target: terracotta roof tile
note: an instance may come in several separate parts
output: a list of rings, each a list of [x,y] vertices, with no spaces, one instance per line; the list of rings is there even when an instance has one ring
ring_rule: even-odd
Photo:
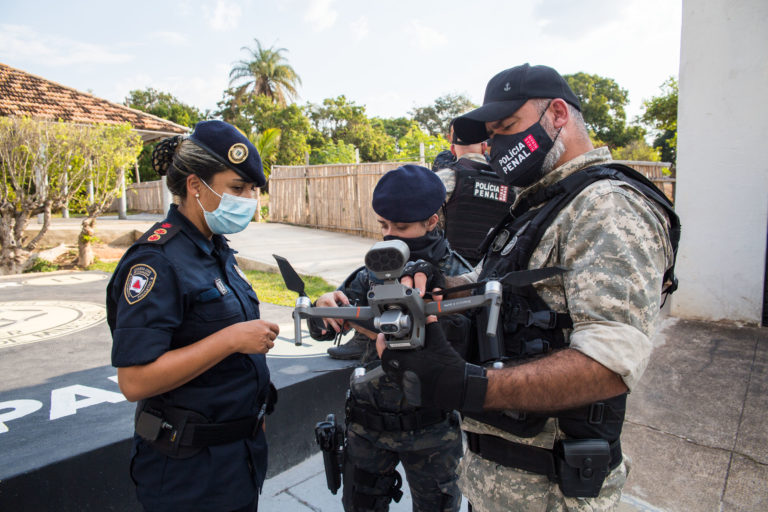
[[[0,116],[27,116],[40,119],[61,120],[67,122],[88,124],[103,123],[111,124],[130,123],[134,129],[170,133],[188,133],[188,128],[158,117],[72,89],[0,63]]]

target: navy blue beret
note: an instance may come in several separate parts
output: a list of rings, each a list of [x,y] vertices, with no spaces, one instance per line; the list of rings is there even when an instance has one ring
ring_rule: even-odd
[[[378,181],[373,193],[372,206],[375,212],[384,219],[394,222],[414,222],[426,220],[432,215],[438,212],[446,197],[446,189],[439,177],[427,168],[416,165],[405,165],[388,172]]]
[[[197,122],[193,132],[188,138],[205,150],[218,161],[235,171],[241,178],[260,187],[265,185],[266,181],[260,156],[257,150],[247,137],[231,124],[216,120]]]

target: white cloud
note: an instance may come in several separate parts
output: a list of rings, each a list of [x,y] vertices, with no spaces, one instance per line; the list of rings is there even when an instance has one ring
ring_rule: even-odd
[[[356,40],[359,41],[365,38],[369,33],[369,25],[368,18],[364,15],[353,21],[350,25],[351,30]]]
[[[431,27],[429,27],[416,20],[410,20],[408,31],[410,37],[416,36],[417,46],[423,50],[430,50],[447,45],[448,39],[446,35]]]
[[[238,27],[242,14],[241,8],[237,3],[227,0],[217,0],[214,12],[210,19],[210,25],[214,30],[221,31],[231,30]]]
[[[134,60],[134,55],[114,51],[107,46],[81,42],[44,33],[39,33],[27,26],[2,24],[0,28],[0,53],[3,57],[55,66],[65,66],[89,64],[112,64],[128,62]]]
[[[104,92],[104,97],[121,103],[131,90],[143,90],[150,86],[159,91],[169,93],[182,102],[195,107],[203,111],[216,109],[216,102],[220,100],[223,92],[227,86],[227,77],[229,69],[226,64],[218,64],[207,70],[206,76],[174,75],[168,76],[164,75],[150,74],[142,72],[113,81],[110,88]]]
[[[166,31],[159,31],[151,33],[148,37],[160,43],[173,46],[188,46],[189,40],[187,36],[178,32]]]
[[[332,4],[337,0],[311,0],[304,16],[304,20],[313,26],[313,31],[322,31],[331,27],[334,25],[338,16],[338,12],[333,9]]]

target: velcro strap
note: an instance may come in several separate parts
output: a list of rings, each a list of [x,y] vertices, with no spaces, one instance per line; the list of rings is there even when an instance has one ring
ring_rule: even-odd
[[[618,410],[607,403],[601,402],[597,402],[583,407],[556,412],[556,416],[561,419],[566,419],[585,420],[590,424],[594,425],[601,424],[612,424],[623,423],[624,419],[624,410]]]
[[[510,442],[495,436],[467,432],[469,448],[472,452],[476,453],[489,460],[508,467],[515,468],[546,476],[553,482],[557,482],[557,476],[554,456],[552,451],[542,448]]]
[[[255,437],[263,421],[263,416],[261,415],[230,422],[207,424],[187,424],[180,442],[180,446],[199,447],[227,444],[243,439]]]
[[[446,420],[448,416],[447,412],[437,409],[419,409],[414,411],[399,413],[385,413],[378,411],[356,404],[351,404],[348,413],[350,421],[372,430],[381,432],[385,431],[390,432],[394,432],[415,430],[431,426]]]

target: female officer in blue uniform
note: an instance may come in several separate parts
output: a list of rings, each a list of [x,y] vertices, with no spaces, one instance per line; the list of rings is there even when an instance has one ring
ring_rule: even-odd
[[[108,286],[107,299],[108,322],[113,336],[112,363],[118,370],[119,386],[128,400],[138,402],[130,474],[136,485],[138,499],[147,511],[255,511],[266,471],[267,450],[262,417],[276,399],[265,357],[279,331],[277,324],[260,319],[258,297],[238,266],[223,234],[244,230],[258,206],[255,197],[265,180],[258,151],[236,128],[219,120],[200,122],[188,138],[176,137],[162,141],[153,154],[153,167],[167,178],[168,188],[180,201],[171,207],[166,219],[156,224],[125,253]]]

